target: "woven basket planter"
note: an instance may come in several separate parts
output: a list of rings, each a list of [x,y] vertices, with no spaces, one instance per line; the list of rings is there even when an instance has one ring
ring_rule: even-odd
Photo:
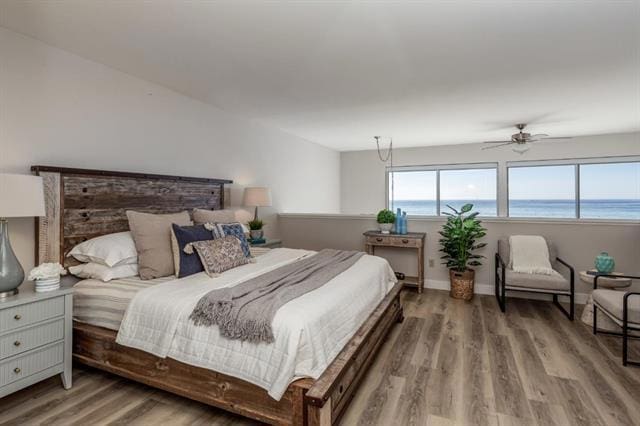
[[[470,300],[473,298],[474,292],[474,285],[475,271],[471,269],[467,269],[465,272],[460,272],[450,269],[450,281],[451,287],[450,292],[450,296],[457,299]]]

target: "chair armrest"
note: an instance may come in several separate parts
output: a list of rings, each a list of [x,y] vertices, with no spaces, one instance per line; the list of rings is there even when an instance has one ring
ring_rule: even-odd
[[[640,292],[626,292],[623,299],[623,323],[626,324],[628,320],[628,299],[632,296],[640,296]]]
[[[498,252],[496,252],[495,255],[496,263],[496,267],[499,265],[501,269],[506,269],[506,267],[505,263]]]
[[[574,291],[575,281],[575,271],[573,267],[565,261],[558,257],[556,257],[556,261],[566,267],[570,272],[570,288],[572,295]]]
[[[640,276],[621,274],[620,275],[616,274],[603,274],[599,275],[595,275],[594,278],[594,290],[598,288],[597,287],[598,279],[602,277],[607,278],[619,278],[636,279],[640,280]],[[631,293],[634,294],[636,293]]]

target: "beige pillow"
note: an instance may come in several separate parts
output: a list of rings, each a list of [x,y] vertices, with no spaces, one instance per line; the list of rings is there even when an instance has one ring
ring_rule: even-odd
[[[207,223],[232,223],[237,222],[234,211],[225,209],[223,210],[214,210],[194,209],[193,214],[193,220],[196,225],[201,225]]]
[[[172,214],[153,214],[131,211],[126,211],[131,233],[133,237],[138,255],[139,277],[144,280],[167,276],[175,274],[174,262],[171,241],[171,225],[174,223],[181,226],[192,225],[188,211]]]

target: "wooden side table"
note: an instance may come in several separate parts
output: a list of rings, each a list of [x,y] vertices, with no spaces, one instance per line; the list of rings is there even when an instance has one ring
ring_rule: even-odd
[[[424,288],[424,250],[426,237],[426,233],[388,234],[384,234],[378,231],[368,231],[363,234],[365,237],[365,249],[368,254],[374,255],[375,251],[375,247],[389,247],[411,249],[416,250],[418,266],[418,276],[405,276],[404,284],[417,287],[418,293],[422,293]]]

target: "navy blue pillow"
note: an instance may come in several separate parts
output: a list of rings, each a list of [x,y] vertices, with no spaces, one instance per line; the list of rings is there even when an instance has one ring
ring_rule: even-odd
[[[190,254],[185,253],[184,249],[187,244],[198,241],[211,240],[215,239],[212,232],[204,227],[204,225],[186,226],[180,226],[172,223],[172,233],[175,238],[174,243],[174,261],[177,277],[181,278],[204,271],[204,268],[200,260],[198,255],[195,251]]]

